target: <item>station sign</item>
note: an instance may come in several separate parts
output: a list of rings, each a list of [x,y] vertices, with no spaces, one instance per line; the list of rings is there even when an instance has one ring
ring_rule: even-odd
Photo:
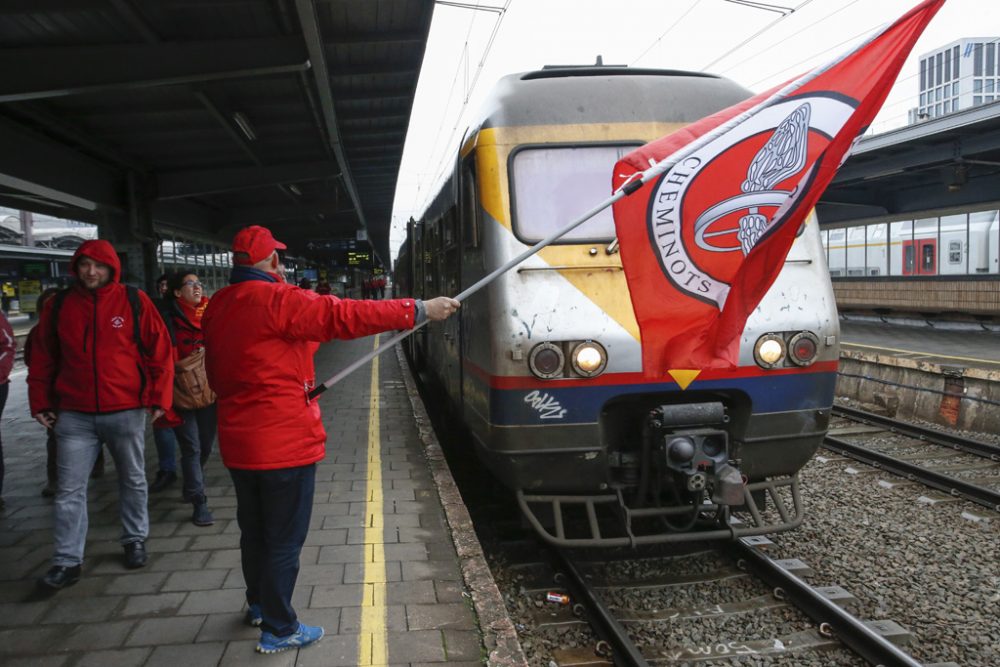
[[[371,262],[371,253],[367,251],[350,251],[348,254],[348,266],[357,266]]]

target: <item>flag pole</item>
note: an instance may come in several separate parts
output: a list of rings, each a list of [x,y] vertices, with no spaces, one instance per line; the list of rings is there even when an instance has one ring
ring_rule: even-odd
[[[639,189],[653,170],[650,169],[622,186],[612,195],[566,226],[548,236],[484,277],[454,297],[457,301],[462,302],[490,283],[498,277],[581,225],[620,199]],[[426,320],[410,329],[398,332],[383,345],[378,346],[337,373],[324,383],[314,388],[309,394],[309,399],[316,398],[342,379],[380,354],[388,350],[425,325],[430,320]]]

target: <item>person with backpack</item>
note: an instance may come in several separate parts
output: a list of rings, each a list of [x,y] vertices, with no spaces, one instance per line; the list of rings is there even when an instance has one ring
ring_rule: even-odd
[[[178,271],[170,277],[167,293],[168,306],[163,312],[174,350],[175,372],[173,402],[180,424],[173,428],[181,453],[181,466],[183,477],[183,498],[193,505],[192,523],[197,526],[209,526],[215,523],[208,506],[204,486],[203,470],[211,452],[216,435],[216,397],[208,385],[205,371],[204,340],[201,327],[202,316],[209,303],[197,274],[192,271]]]
[[[122,527],[121,539],[127,569],[143,567],[147,561],[145,543],[148,533],[147,483],[144,468],[145,412],[155,420],[172,406],[174,366],[168,332],[152,301],[143,292],[121,283],[121,264],[115,249],[106,239],[83,242],[72,257],[69,270],[76,279],[73,285],[47,302],[39,320],[40,334],[35,340],[28,375],[30,412],[45,428],[53,428],[57,442],[57,490],[54,503],[54,553],[51,567],[38,582],[42,589],[57,590],[76,583],[80,577],[88,525],[87,502],[88,477],[103,440],[117,465]]]

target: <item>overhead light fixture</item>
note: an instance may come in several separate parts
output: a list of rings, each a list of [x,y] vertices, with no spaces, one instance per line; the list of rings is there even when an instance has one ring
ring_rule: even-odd
[[[233,115],[233,120],[249,141],[256,141],[256,134],[247,117],[241,112],[235,112]]]
[[[288,188],[292,193],[298,196],[302,196],[302,193],[298,186],[294,184],[292,184],[288,186]]]

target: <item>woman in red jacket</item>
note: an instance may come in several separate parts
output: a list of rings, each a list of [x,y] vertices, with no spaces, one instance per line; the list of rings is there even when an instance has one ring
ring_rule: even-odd
[[[214,524],[214,518],[208,507],[204,487],[203,470],[211,452],[217,429],[214,393],[197,397],[183,396],[178,393],[182,391],[181,382],[175,382],[174,401],[175,411],[181,423],[173,428],[181,453],[181,466],[183,477],[183,498],[194,505],[192,520],[195,526],[208,526]],[[174,348],[174,362],[192,359],[195,354],[204,355],[204,339],[201,326],[202,316],[210,300],[203,294],[203,285],[195,272],[182,270],[169,277],[167,296],[169,304],[164,313]],[[184,375],[180,366],[175,369],[175,376],[179,381]]]

